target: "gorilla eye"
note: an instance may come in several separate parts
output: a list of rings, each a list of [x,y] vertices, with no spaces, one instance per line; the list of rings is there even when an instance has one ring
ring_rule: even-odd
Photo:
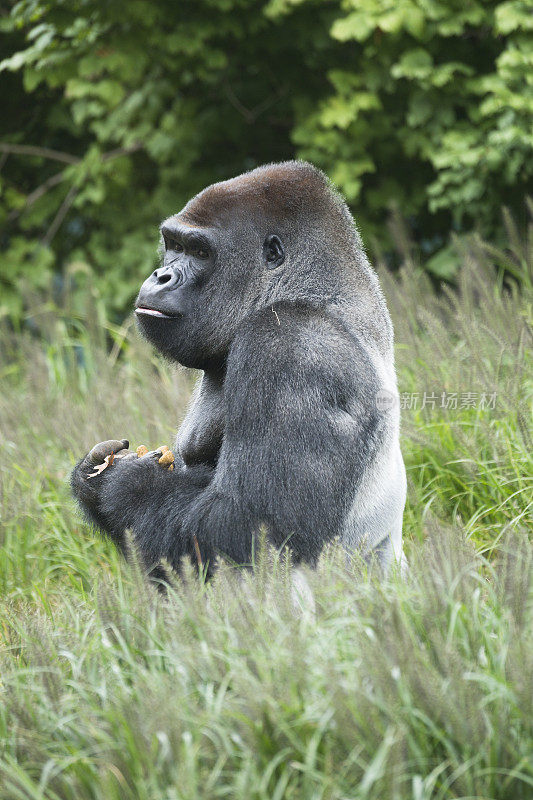
[[[165,241],[166,249],[180,253],[183,252],[183,246],[176,240],[165,237]]]
[[[200,248],[196,250],[196,256],[201,259],[206,259],[209,257],[209,253],[206,249],[202,248]]]
[[[283,262],[285,257],[285,253],[283,245],[279,237],[274,234],[269,234],[265,239],[263,246],[263,255],[269,269],[271,269],[281,265]]]

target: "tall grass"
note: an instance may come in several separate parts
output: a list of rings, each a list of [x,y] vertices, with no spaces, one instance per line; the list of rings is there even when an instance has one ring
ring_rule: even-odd
[[[406,531],[420,535],[428,514],[457,525],[489,552],[507,530],[526,528],[531,524],[533,445],[531,430],[533,386],[532,330],[533,318],[533,221],[527,238],[522,243],[511,226],[509,247],[501,252],[476,238],[462,244],[463,266],[456,286],[433,291],[429,277],[420,269],[406,239],[402,236],[404,265],[399,278],[381,269],[380,275],[394,321],[397,344],[397,368],[401,393],[418,393],[418,407],[403,409],[403,449],[410,481]],[[457,393],[457,408],[442,408],[442,393],[447,403],[453,393]],[[494,408],[482,408],[483,396],[494,401]]]
[[[410,482],[404,529],[411,573],[404,581],[395,573],[380,585],[356,559],[348,565],[332,547],[309,577],[317,611],[294,613],[287,564],[270,553],[262,553],[254,576],[238,576],[225,566],[207,587],[188,575],[163,598],[146,585],[138,568],[124,565],[112,547],[82,523],[68,494],[67,476],[75,459],[99,439],[128,437],[133,444],[168,442],[185,410],[193,380],[186,372],[170,370],[150,353],[128,322],[120,329],[109,324],[97,302],[77,311],[71,302],[61,313],[49,304],[33,306],[31,323],[40,335],[1,332],[0,493],[0,800],[129,800],[188,800],[192,798],[436,800],[471,798],[520,800],[533,797],[533,602],[531,525],[532,485],[531,399],[532,245],[510,237],[510,247],[501,253],[474,239],[466,251],[459,285],[452,291],[431,287],[406,240],[401,274],[380,273],[396,329],[398,380],[403,397],[418,392],[418,407],[403,410],[402,443]],[[441,408],[441,393],[458,392],[458,408]],[[474,407],[461,407],[461,393],[477,393]],[[479,397],[496,393],[494,408],[480,408]]]

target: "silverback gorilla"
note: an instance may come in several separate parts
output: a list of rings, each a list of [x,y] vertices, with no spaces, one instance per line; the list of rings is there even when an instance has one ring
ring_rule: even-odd
[[[135,305],[141,333],[168,359],[203,372],[194,400],[176,438],[174,472],[159,467],[156,453],[119,459],[94,478],[87,478],[104,457],[129,446],[126,439],[100,443],[73,469],[72,489],[87,516],[120,546],[128,528],[147,568],[156,572],[163,558],[178,570],[182,557],[200,560],[211,572],[219,555],[239,565],[251,564],[256,538],[262,529],[276,548],[289,547],[294,561],[315,564],[324,544],[337,537],[347,549],[357,549],[366,557],[374,555],[384,567],[402,558],[402,520],[405,497],[405,472],[399,445],[399,419],[391,321],[376,276],[370,266],[348,208],[319,170],[305,162],[271,164],[206,188],[160,227],[165,250],[162,263],[142,285]]]

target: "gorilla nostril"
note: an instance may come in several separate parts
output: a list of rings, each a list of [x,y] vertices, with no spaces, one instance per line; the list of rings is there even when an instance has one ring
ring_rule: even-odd
[[[173,279],[173,273],[169,270],[164,268],[162,269],[157,269],[153,272],[153,276],[157,281],[157,283],[161,285],[165,284],[169,282]]]

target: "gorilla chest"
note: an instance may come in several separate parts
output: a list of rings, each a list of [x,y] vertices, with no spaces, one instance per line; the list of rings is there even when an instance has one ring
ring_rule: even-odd
[[[222,387],[208,378],[204,375],[197,395],[177,435],[177,448],[184,462],[188,467],[197,464],[205,464],[216,465],[222,443],[224,428],[224,413]]]

